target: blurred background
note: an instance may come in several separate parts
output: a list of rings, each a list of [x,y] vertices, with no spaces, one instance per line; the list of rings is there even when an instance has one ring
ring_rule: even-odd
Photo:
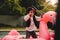
[[[40,16],[40,14],[43,14],[48,11],[55,11],[56,7],[57,9],[58,0],[0,0],[0,33],[2,34],[3,31],[6,31],[4,32],[9,31],[12,29],[17,29],[19,31],[24,31],[25,27],[25,21],[23,19],[26,14],[27,14],[26,11],[27,7],[29,7],[34,6],[38,11],[37,12],[37,16]],[[50,27],[51,27],[51,26],[50,25]],[[5,32],[5,34],[6,34],[6,33]]]

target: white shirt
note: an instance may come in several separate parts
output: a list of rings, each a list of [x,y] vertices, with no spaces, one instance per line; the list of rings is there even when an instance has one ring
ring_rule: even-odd
[[[31,18],[31,22],[29,27],[26,27],[26,30],[29,31],[33,31],[37,29],[37,28],[34,23],[33,18],[32,16]],[[27,21],[30,17],[31,16],[28,15],[24,16],[24,20]],[[36,20],[39,21],[40,21],[40,17],[35,16]]]

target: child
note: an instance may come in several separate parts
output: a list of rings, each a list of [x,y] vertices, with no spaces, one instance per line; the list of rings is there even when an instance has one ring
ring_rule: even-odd
[[[36,31],[37,27],[39,27],[39,25],[40,17],[38,17],[34,14],[36,14],[36,9],[32,7],[29,7],[27,11],[28,14],[24,16],[24,20],[26,21],[26,38],[30,38],[31,35],[33,38],[37,38],[37,36],[35,32],[35,29]]]

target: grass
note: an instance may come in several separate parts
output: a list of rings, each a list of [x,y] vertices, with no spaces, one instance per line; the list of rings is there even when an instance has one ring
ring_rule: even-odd
[[[9,31],[13,29],[15,29],[19,31],[24,31],[25,29],[25,28],[13,27],[2,27],[1,26],[0,31]]]
[[[0,27],[0,31],[9,31],[13,29],[15,29],[19,31],[25,31],[25,28],[23,26],[22,28],[18,27]],[[40,29],[35,30],[38,31]]]

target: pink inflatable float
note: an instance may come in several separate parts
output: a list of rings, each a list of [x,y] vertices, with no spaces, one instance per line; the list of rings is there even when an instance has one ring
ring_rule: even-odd
[[[13,40],[19,38],[21,38],[20,34],[18,33],[20,32],[16,32],[18,31],[14,29],[12,30],[8,33],[9,34],[5,36],[2,40]]]
[[[51,40],[51,36],[54,36],[54,34],[52,34],[48,31],[47,22],[50,21],[53,25],[55,23],[56,19],[56,12],[52,11],[50,11],[46,13],[43,15],[43,19],[42,17],[40,22],[39,29],[39,35],[40,39],[41,37],[47,40]],[[50,36],[50,34],[51,34],[51,35]]]
[[[0,40],[2,40],[2,38],[0,38]]]

